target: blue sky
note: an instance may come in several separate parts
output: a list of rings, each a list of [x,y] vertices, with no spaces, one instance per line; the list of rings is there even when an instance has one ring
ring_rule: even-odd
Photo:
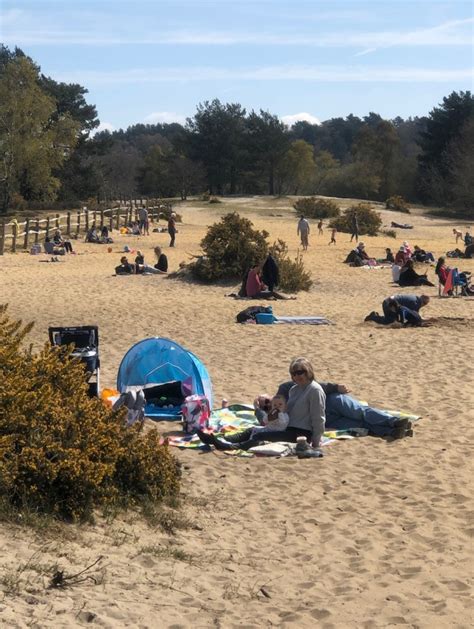
[[[352,113],[362,117],[372,110],[387,118],[425,115],[450,92],[473,89],[473,3],[460,0],[433,1],[423,0],[322,1],[278,0],[186,0],[0,0],[0,41],[12,48],[16,45],[40,64],[43,72],[57,80],[80,83],[89,90],[88,101],[96,105],[102,128],[115,129],[142,122],[181,122],[195,113],[197,103],[218,98],[224,102],[239,102],[248,110],[266,109],[289,123],[302,117],[316,122]]]

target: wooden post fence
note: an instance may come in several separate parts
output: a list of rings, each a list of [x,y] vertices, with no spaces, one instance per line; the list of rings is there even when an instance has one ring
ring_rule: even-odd
[[[35,228],[35,244],[37,244],[39,243],[39,239],[40,223],[39,219],[36,219]]]
[[[116,221],[115,225],[117,230],[119,230],[120,226],[120,206],[116,211]]]
[[[5,240],[6,230],[6,226],[5,221],[2,221],[0,229],[0,255],[4,255]]]
[[[71,213],[69,210],[67,213],[66,233],[66,235],[70,236],[71,234]]]
[[[25,229],[24,238],[23,247],[26,251],[28,249],[29,241],[29,232],[30,220],[28,217],[25,222]]]
[[[12,238],[11,251],[12,253],[16,253],[16,247],[18,231],[18,224],[16,220],[15,220],[12,225]]]
[[[55,225],[55,229],[59,229],[60,227],[60,220],[59,222],[60,215],[58,214],[56,214]]]
[[[87,210],[85,210],[85,228],[86,234],[89,230],[89,211]]]
[[[104,225],[104,210],[100,210],[100,228],[102,229]]]
[[[50,217],[48,216],[46,220],[46,229],[45,238],[47,238],[49,237],[50,225]]]

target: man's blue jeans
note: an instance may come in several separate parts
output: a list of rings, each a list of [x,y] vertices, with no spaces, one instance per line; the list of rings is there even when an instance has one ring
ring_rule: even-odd
[[[335,430],[355,428],[366,428],[373,434],[379,436],[384,436],[391,435],[396,418],[381,410],[366,406],[362,404],[351,396],[344,394],[335,393],[327,395],[326,400],[326,430]]]

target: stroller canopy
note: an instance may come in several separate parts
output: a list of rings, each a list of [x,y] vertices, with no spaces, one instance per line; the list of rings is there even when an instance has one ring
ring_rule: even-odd
[[[158,337],[153,337],[141,341],[132,346],[125,355],[120,365],[117,378],[117,388],[121,393],[135,387],[143,387],[147,389],[156,385],[174,382],[180,383],[183,396],[197,394],[206,396],[212,409],[212,390],[211,381],[207,369],[198,357],[172,340]],[[180,407],[176,407],[172,413],[168,410],[167,415],[180,413]],[[146,415],[153,415],[152,409],[146,408]]]

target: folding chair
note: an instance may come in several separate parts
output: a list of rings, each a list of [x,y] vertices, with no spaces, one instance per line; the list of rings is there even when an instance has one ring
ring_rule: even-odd
[[[100,386],[100,367],[98,326],[74,326],[72,327],[50,327],[48,331],[51,344],[55,346],[74,345],[71,356],[79,358],[85,367],[89,389],[89,396],[94,397],[99,396]]]

